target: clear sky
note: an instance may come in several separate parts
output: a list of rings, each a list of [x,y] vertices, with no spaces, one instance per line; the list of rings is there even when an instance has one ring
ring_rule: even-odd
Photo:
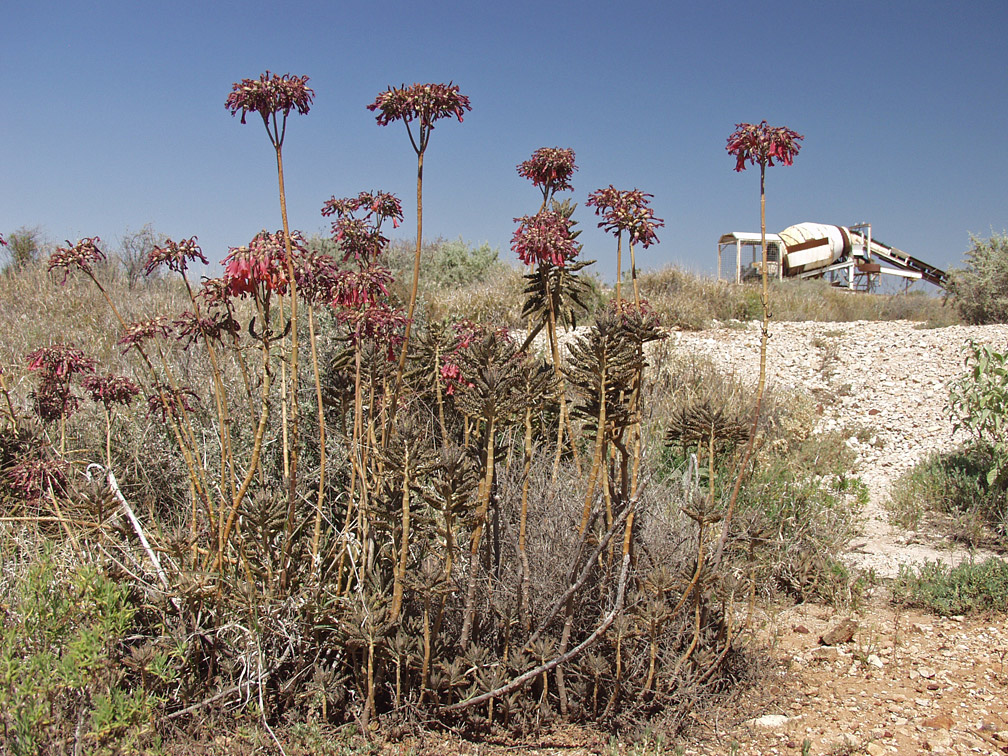
[[[574,195],[586,250],[605,279],[614,276],[615,245],[583,205],[589,192],[609,184],[651,192],[656,215],[665,219],[660,244],[640,254],[642,268],[674,263],[695,271],[713,271],[721,232],[759,229],[759,169],[736,174],[724,143],[738,121],[762,121],[793,128],[807,137],[793,166],[769,169],[767,219],[770,232],[804,220],[838,224],[871,221],[874,236],[938,266],[958,265],[973,233],[985,236],[1008,227],[1008,56],[1008,4],[1005,0],[864,2],[722,2],[402,0],[299,2],[4,0],[0,38],[0,233],[40,224],[54,242],[97,234],[110,241],[147,223],[173,237],[197,235],[208,257],[217,260],[262,228],[280,228],[274,157],[261,122],[238,123],[223,107],[233,82],[265,71],[308,75],[317,98],[310,114],[291,117],[284,149],[290,225],[312,234],[329,226],[318,213],[324,200],[370,190],[392,191],[402,199],[407,218],[399,236],[411,237],[415,227],[415,157],[401,123],[380,128],[365,107],[388,85],[454,80],[473,103],[465,122],[439,121],[425,158],[424,234],[487,241],[509,259],[514,217],[536,211],[540,195],[514,168],[540,146],[572,147],[578,156]]]

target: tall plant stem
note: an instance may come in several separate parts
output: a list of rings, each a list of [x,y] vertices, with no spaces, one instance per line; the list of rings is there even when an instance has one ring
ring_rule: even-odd
[[[760,192],[762,276],[762,286],[761,301],[763,312],[760,346],[760,365],[755,406],[747,444],[741,461],[725,516],[713,561],[715,565],[720,563],[732,518],[740,490],[742,479],[745,475],[753,451],[766,382],[766,358],[770,318],[768,278],[765,209],[765,163],[761,163]]]
[[[562,455],[563,437],[565,426],[567,431],[577,475],[581,474],[580,460],[569,416],[567,411],[565,385],[561,368],[557,328],[556,309],[554,305],[553,293],[550,287],[548,272],[544,269],[543,278],[547,289],[546,294],[548,309],[548,319],[547,328],[554,370],[557,380],[560,410],[558,421],[556,449],[551,479],[555,483],[559,470],[560,460]]]
[[[299,406],[297,393],[298,387],[298,352],[299,348],[298,327],[298,296],[291,241],[287,214],[281,141],[275,142],[276,152],[279,192],[287,262],[290,308],[291,341],[290,346],[290,461],[288,481],[288,510],[286,531],[282,557],[281,587],[286,588],[289,553],[294,526],[299,448]]]
[[[325,418],[317,350],[314,316],[314,306],[308,305],[310,343],[313,371],[315,384],[318,416],[320,464],[319,473],[319,484],[317,502],[317,507],[311,551],[313,567],[317,559],[325,494],[326,470],[326,447]]]
[[[615,289],[615,294],[617,305],[621,300],[621,265],[622,243],[622,233],[620,230],[617,234],[617,275]]]
[[[486,453],[485,474],[478,487],[479,502],[476,514],[476,523],[471,537],[470,560],[470,571],[464,610],[463,626],[461,632],[460,645],[463,650],[467,648],[475,610],[475,594],[476,588],[478,555],[482,534],[485,527],[491,494],[494,474],[495,448],[494,438],[495,428],[495,418],[491,412],[485,423],[486,440],[484,444]]]
[[[396,373],[388,419],[383,434],[382,447],[387,443],[387,436],[394,424],[399,395],[408,352],[419,282],[422,244],[423,214],[422,196],[425,135],[421,130],[420,144],[417,150],[417,221],[416,244],[410,297],[407,312],[404,339]]]
[[[635,307],[639,310],[640,306],[639,287],[638,288],[637,271],[635,261],[635,251],[632,236],[629,241],[629,248],[631,260],[631,274],[634,293],[634,297]]]

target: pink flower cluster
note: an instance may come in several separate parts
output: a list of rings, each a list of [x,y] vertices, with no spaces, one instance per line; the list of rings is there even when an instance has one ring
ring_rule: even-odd
[[[594,206],[596,215],[602,215],[603,219],[597,226],[617,235],[626,230],[632,244],[638,243],[645,248],[659,241],[654,230],[664,225],[663,220],[655,216],[648,199],[654,196],[636,189],[630,190],[617,190],[611,185],[606,188],[597,190],[589,195],[586,205]]]
[[[246,123],[246,112],[259,112],[265,123],[272,114],[282,112],[285,118],[291,109],[296,109],[302,115],[308,113],[315,93],[307,86],[308,76],[276,75],[267,71],[257,79],[247,79],[233,84],[233,90],[227,98],[225,106],[234,117],[241,110],[241,123]]]
[[[402,119],[408,124],[415,119],[420,122],[422,132],[432,128],[435,121],[447,117],[454,116],[462,123],[464,112],[471,110],[469,98],[460,94],[458,86],[450,82],[448,84],[416,83],[408,87],[403,85],[398,88],[389,87],[386,91],[379,94],[373,103],[367,106],[368,111],[377,112],[376,119],[378,124],[383,126]],[[416,145],[418,152],[422,149],[421,145]]]
[[[196,236],[176,242],[168,238],[162,246],[155,246],[148,256],[144,272],[148,275],[162,265],[166,265],[170,270],[181,274],[186,271],[189,261],[198,259],[205,265],[209,264],[201,249],[196,242]]]
[[[544,193],[552,193],[573,189],[570,180],[573,173],[577,168],[575,164],[575,155],[573,149],[556,147],[550,148],[543,147],[536,150],[529,159],[521,163],[517,167],[518,174],[532,181],[535,185],[543,188]]]
[[[49,259],[48,268],[50,272],[56,269],[63,269],[63,278],[61,283],[65,283],[69,272],[74,269],[78,269],[88,273],[92,272],[91,265],[105,259],[105,255],[98,247],[100,240],[98,236],[80,239],[75,245],[67,241],[67,247],[58,247]]]
[[[763,167],[773,166],[775,158],[785,165],[792,165],[794,156],[800,151],[800,143],[805,137],[786,127],[770,127],[764,119],[760,124],[742,123],[736,124],[736,130],[728,137],[726,149],[730,154],[736,157],[735,171],[744,171],[747,162],[751,165],[759,164]]]
[[[561,214],[550,210],[544,210],[533,216],[525,216],[514,219],[519,225],[513,236],[511,247],[523,263],[530,265],[542,263],[563,267],[577,256],[580,250],[571,233],[571,220]]]
[[[282,230],[272,234],[264,230],[257,234],[247,247],[232,248],[224,261],[225,269],[224,277],[231,295],[238,296],[250,295],[266,298],[271,293],[284,294],[289,286],[284,235]],[[295,231],[290,233],[292,250],[295,254],[306,252],[306,245],[303,238],[299,232]]]

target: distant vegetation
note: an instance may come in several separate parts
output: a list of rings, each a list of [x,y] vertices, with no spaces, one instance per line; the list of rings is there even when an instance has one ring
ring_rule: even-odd
[[[970,249],[966,252],[965,267],[949,270],[949,294],[966,322],[973,324],[1008,323],[1008,234],[994,234],[988,239],[971,236]]]

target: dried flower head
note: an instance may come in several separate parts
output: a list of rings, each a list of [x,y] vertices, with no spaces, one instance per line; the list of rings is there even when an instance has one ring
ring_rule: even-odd
[[[518,174],[530,180],[537,186],[542,188],[544,195],[573,189],[570,181],[572,174],[576,170],[574,150],[567,148],[547,148],[543,147],[536,150],[529,159],[521,163],[517,167]]]
[[[559,213],[549,210],[544,210],[533,216],[525,216],[514,219],[519,225],[513,236],[511,248],[523,263],[530,265],[538,263],[548,263],[561,268],[576,257],[580,250],[572,235],[570,219]]]
[[[92,264],[105,259],[105,254],[98,248],[100,241],[98,236],[80,239],[75,245],[67,241],[67,247],[58,247],[50,257],[47,270],[63,269],[63,278],[61,283],[65,283],[69,272],[73,269],[78,269],[92,275]]]
[[[590,194],[586,204],[596,208],[595,213],[603,216],[603,220],[598,223],[598,227],[603,228],[608,232],[618,235],[624,231],[628,232],[631,244],[638,243],[645,248],[659,241],[654,230],[664,225],[663,220],[655,217],[652,209],[649,204],[649,198],[654,196],[635,189],[631,190],[617,190],[611,185],[607,188],[597,190]]]
[[[155,246],[148,255],[145,270],[146,275],[150,275],[155,270],[162,265],[166,265],[170,270],[181,274],[186,271],[189,261],[198,259],[205,265],[209,264],[201,249],[196,242],[196,236],[176,242],[168,238],[162,246]]]
[[[153,318],[133,322],[127,326],[126,333],[119,339],[117,343],[124,346],[123,354],[127,353],[131,348],[140,348],[144,342],[156,337],[167,338],[170,326],[169,320],[163,316],[157,316]]]
[[[82,383],[94,402],[103,404],[107,410],[114,404],[129,405],[140,392],[140,388],[129,379],[125,377],[107,374],[102,376],[94,375],[87,376]]]
[[[759,164],[762,168],[773,166],[775,158],[785,165],[792,165],[794,156],[800,151],[800,143],[805,137],[786,127],[769,127],[765,120],[759,124],[743,123],[736,124],[736,130],[728,137],[726,149],[730,154],[736,157],[735,171],[743,171],[747,163],[754,165]]]
[[[245,79],[233,84],[233,89],[227,98],[225,106],[234,117],[241,110],[241,123],[246,123],[246,112],[258,112],[269,129],[268,118],[277,113],[283,113],[284,120],[293,108],[303,115],[308,113],[315,93],[307,85],[309,78],[305,76],[279,75],[271,74],[268,70],[257,79]]]

